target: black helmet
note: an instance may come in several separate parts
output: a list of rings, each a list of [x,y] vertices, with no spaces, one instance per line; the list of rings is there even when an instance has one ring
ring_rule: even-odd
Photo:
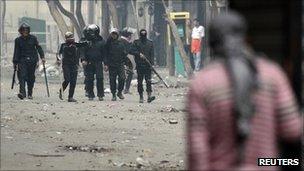
[[[85,26],[83,29],[83,32],[82,32],[85,38],[86,36],[87,38],[87,27],[89,26]]]
[[[89,25],[88,25],[87,29],[90,34],[94,34],[93,33],[96,35],[99,35],[100,31],[99,25],[98,27],[96,24],[91,24]]]
[[[28,30],[28,33],[30,33],[30,28],[29,24],[25,23],[22,23],[19,28],[18,31],[21,35],[21,33],[22,31],[27,30]]]
[[[96,38],[99,34],[100,32],[100,28],[95,24],[91,24],[87,26],[84,28],[84,35],[87,40],[91,40]]]

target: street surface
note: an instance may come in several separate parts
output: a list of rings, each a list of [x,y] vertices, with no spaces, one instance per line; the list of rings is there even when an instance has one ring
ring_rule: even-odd
[[[185,120],[184,97],[187,90],[184,85],[167,89],[159,84],[154,85],[154,93],[157,99],[150,104],[146,103],[142,104],[138,103],[139,98],[137,94],[135,85],[131,86],[132,95],[125,95],[125,100],[111,101],[111,94],[106,94],[105,101],[88,101],[84,94],[82,80],[78,81],[74,97],[79,101],[75,103],[59,100],[57,93],[60,85],[50,79],[50,89],[51,97],[47,98],[45,85],[41,76],[37,74],[37,82],[34,89],[33,100],[19,100],[16,95],[18,90],[18,85],[12,90],[10,89],[12,69],[1,67],[1,170],[80,170],[132,170],[140,168],[145,169],[185,169]],[[64,95],[67,99],[67,90]],[[105,88],[110,88],[107,83]]]

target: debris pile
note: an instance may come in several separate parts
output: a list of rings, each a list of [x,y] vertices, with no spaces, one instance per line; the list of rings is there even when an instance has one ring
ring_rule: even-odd
[[[161,112],[179,112],[179,110],[173,107],[171,106],[173,105],[168,105],[163,107],[158,111]]]
[[[65,150],[70,151],[88,152],[93,153],[104,153],[113,151],[113,149],[111,148],[106,148],[94,145],[86,145],[82,146],[70,145],[66,145],[64,148]]]

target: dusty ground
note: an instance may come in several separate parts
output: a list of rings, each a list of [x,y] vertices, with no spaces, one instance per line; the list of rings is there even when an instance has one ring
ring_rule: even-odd
[[[70,103],[58,99],[57,91],[60,84],[51,81],[50,87],[51,97],[46,97],[45,86],[39,76],[34,91],[34,99],[20,101],[16,96],[18,85],[14,90],[10,90],[10,74],[6,68],[2,68],[1,77],[1,170],[15,169],[27,170],[133,170],[140,166],[144,169],[183,169],[185,165],[185,135],[184,130],[185,124],[184,101],[185,88],[173,88],[167,89],[154,86],[157,100],[150,104],[139,104],[136,88],[132,87],[133,95],[125,95],[126,99],[115,102],[110,101],[110,94],[106,94],[105,101],[88,101],[84,96],[83,86],[79,80],[74,97],[79,101],[75,103]],[[88,152],[86,147],[76,150],[72,146],[96,145],[99,151]],[[169,124],[170,119],[178,120],[178,124]]]

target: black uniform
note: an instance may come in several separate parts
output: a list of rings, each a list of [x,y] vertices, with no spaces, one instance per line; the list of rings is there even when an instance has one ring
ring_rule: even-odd
[[[117,39],[115,40],[110,37],[107,41],[106,47],[107,51],[107,57],[106,64],[109,68],[109,73],[110,85],[111,93],[115,96],[117,89],[120,95],[124,87],[125,77],[124,65],[125,65],[127,58],[127,51],[125,46],[121,39]],[[118,76],[118,88],[116,82],[117,78]]]
[[[88,93],[88,97],[90,98],[94,98],[95,96],[93,89],[94,89],[94,77],[96,74],[96,78],[97,96],[100,98],[104,97],[104,93],[103,72],[103,63],[105,59],[106,54],[105,49],[105,42],[101,36],[97,35],[94,39],[92,39],[84,49],[84,56],[83,60],[87,62],[87,65],[85,66],[86,78],[86,90]]]
[[[125,83],[125,93],[128,93],[130,88],[131,83],[133,76],[133,65],[131,61],[128,57],[126,57],[126,61],[125,64],[127,68],[127,75]],[[124,45],[126,49],[126,52],[129,53],[132,45],[132,43],[127,40],[122,38],[121,40]]]
[[[62,55],[62,66],[64,77],[64,81],[62,84],[63,92],[67,87],[70,83],[68,99],[74,98],[73,97],[76,85],[78,71],[79,61],[78,48],[82,46],[84,46],[84,44],[75,43],[70,42],[72,43],[62,43],[59,50],[59,55]]]
[[[151,69],[149,65],[145,60],[140,58],[140,53],[141,53],[149,60],[152,65],[154,65],[154,54],[153,43],[151,40],[147,39],[138,39],[133,42],[130,53],[135,56],[135,59],[137,72],[138,78],[137,76],[138,82],[138,91],[141,96],[143,93],[143,79],[145,79],[146,83],[146,90],[149,94],[150,93],[152,92],[151,77],[152,73]]]
[[[26,97],[25,83],[27,83],[28,95],[29,97],[32,96],[33,86],[34,88],[35,76],[35,72],[37,65],[38,61],[39,61],[37,52],[38,52],[41,59],[44,58],[44,53],[41,47],[38,42],[37,38],[33,35],[29,34],[28,36],[19,36],[19,37],[15,39],[15,44],[13,60],[14,65],[18,65],[18,76],[20,87],[19,94],[24,97]]]

